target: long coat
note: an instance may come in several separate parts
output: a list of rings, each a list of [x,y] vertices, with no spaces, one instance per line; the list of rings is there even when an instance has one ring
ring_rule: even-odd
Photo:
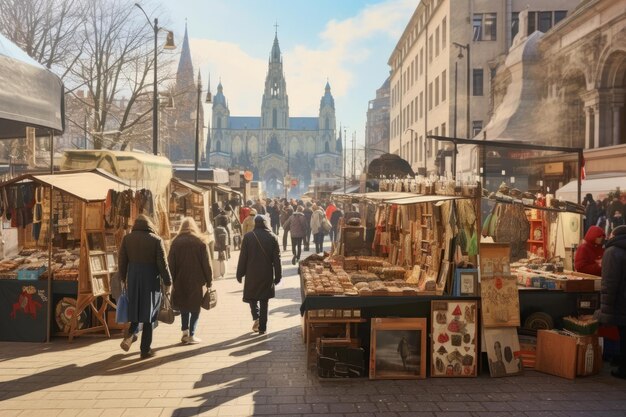
[[[119,275],[122,282],[127,283],[128,298],[129,302],[128,309],[129,322],[155,322],[161,302],[161,279],[165,285],[171,285],[171,278],[163,243],[161,239],[145,220],[137,219],[130,234],[123,237],[118,256]]]
[[[206,244],[196,236],[187,233],[179,235],[173,240],[168,257],[169,266],[172,275],[173,283],[172,304],[181,311],[192,312],[199,312],[201,307],[203,296],[203,285],[210,287],[212,282],[212,271],[209,260],[208,248]]]
[[[243,296],[243,301],[246,302],[270,299],[275,296],[275,284],[279,283],[282,277],[279,242],[277,238],[265,225],[259,226],[257,225],[253,231],[244,235],[237,268],[236,277],[240,283],[245,276]]]
[[[607,242],[606,249],[603,256],[602,263],[601,306],[600,320],[604,323],[621,326],[626,326],[626,233],[616,235]]]
[[[304,238],[308,230],[308,227],[304,213],[295,211],[289,218],[286,222],[284,226],[285,230],[290,230],[292,238]]]
[[[323,232],[322,225],[325,215],[323,211],[319,208],[313,212],[310,223],[310,227],[313,234],[316,234],[320,232]]]

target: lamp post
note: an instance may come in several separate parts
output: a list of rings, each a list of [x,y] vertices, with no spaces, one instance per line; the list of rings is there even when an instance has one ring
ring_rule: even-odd
[[[463,52],[465,49],[466,53],[466,115],[466,138],[470,140],[470,44],[463,45],[456,42],[453,42],[454,45],[459,48],[459,52],[458,57],[460,59],[464,57]]]
[[[146,18],[154,33],[154,57],[153,80],[153,121],[152,125],[153,129],[153,154],[158,155],[158,94],[157,71],[157,56],[158,48],[157,43],[159,30],[166,30],[158,26],[158,19],[154,17],[154,23],[151,22],[150,19],[143,8],[137,3],[134,5],[141,10]],[[167,30],[167,35],[166,43],[163,48],[168,50],[175,49],[174,39],[174,35],[172,31]]]
[[[198,183],[198,176],[199,156],[200,152],[199,148],[200,136],[200,102],[202,91],[202,87],[201,80],[200,71],[198,71],[197,89],[197,93],[196,106],[197,104],[196,113],[195,138],[195,150],[194,173],[194,183]],[[205,103],[212,103],[212,98],[209,86],[205,100]]]
[[[346,181],[346,166],[347,160],[346,162],[347,146],[347,130],[345,125],[344,128],[344,143],[343,150],[344,156],[343,170],[344,186],[344,194],[347,186]]]
[[[426,140],[423,140],[423,149],[424,165],[423,170],[424,168],[424,176],[426,176],[427,172],[427,168],[426,149]],[[412,131],[411,138],[413,138],[413,135],[414,133],[417,138],[417,132],[413,131],[415,130],[411,128],[407,128],[405,131]]]

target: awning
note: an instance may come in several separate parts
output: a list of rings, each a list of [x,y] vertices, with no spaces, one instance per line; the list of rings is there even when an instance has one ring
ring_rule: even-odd
[[[214,188],[219,192],[227,194],[237,194],[241,196],[243,194],[242,193],[231,188],[227,186],[218,184]]]
[[[626,190],[626,173],[607,173],[605,174],[596,174],[587,176],[587,179],[583,180],[581,184],[581,198],[584,198],[585,194],[591,193],[595,200],[602,199],[608,197],[609,192],[614,192],[618,187],[621,190]],[[577,202],[578,198],[577,189],[577,181],[575,180],[556,190],[556,198],[567,201]]]
[[[415,195],[412,197],[397,199],[385,200],[386,203],[402,205],[416,204],[434,202],[440,201],[457,200],[459,199],[470,198],[468,197],[452,196],[436,195]]]
[[[58,135],[64,131],[64,89],[62,80],[31,58],[17,46],[0,34],[0,139],[15,138],[22,138],[26,136],[25,127],[36,127],[36,135],[48,135],[51,131]]]
[[[417,195],[413,193],[401,192],[389,192],[385,191],[381,192],[361,193],[353,194],[353,197],[382,202],[390,200],[396,200],[413,197]]]
[[[118,182],[97,173],[87,172],[62,174],[46,175],[31,175],[34,180],[47,185],[52,186],[56,189],[63,191],[75,197],[87,202],[94,201],[101,201],[105,200],[109,189],[121,191],[129,188],[125,183]]]
[[[352,185],[354,186],[349,186],[345,188],[346,189],[342,188],[336,190],[331,193],[331,195],[335,196],[336,195],[351,194],[355,193],[360,189],[360,185]]]
[[[175,177],[172,177],[171,182],[186,188],[189,190],[198,194],[201,194],[208,190],[204,188],[199,186],[180,179]]]

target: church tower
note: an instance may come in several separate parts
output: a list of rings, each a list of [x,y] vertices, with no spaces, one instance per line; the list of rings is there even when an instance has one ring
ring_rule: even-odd
[[[197,86],[195,80],[188,35],[187,26],[185,24],[185,29],[180,58],[176,75],[175,85],[173,91],[175,105],[175,109],[170,116],[170,126],[174,127],[170,132],[171,137],[169,147],[169,158],[172,162],[183,161],[189,162],[194,160],[196,128],[195,118],[197,106],[200,106],[200,118],[199,123],[201,136],[204,123],[203,118],[203,110],[202,101],[198,102],[197,93]],[[167,145],[163,149],[167,152]]]
[[[319,146],[318,151],[327,153],[334,152],[336,148],[334,143],[336,125],[335,114],[335,106],[334,99],[331,93],[331,88],[329,82],[327,82],[325,88],[325,93],[320,100],[319,119],[319,128],[321,139],[321,143],[317,145]]]
[[[211,138],[212,142],[210,145],[211,149],[211,152],[222,153],[230,153],[230,146],[226,132],[229,127],[229,123],[230,111],[223,92],[223,87],[220,79],[217,89],[217,92],[213,98],[212,125],[213,137]]]
[[[289,128],[289,113],[288,98],[286,90],[286,83],[284,75],[282,58],[276,32],[269,60],[264,92],[262,100],[261,119],[262,128],[268,129],[267,146],[267,152],[284,155],[286,150],[280,139],[284,136],[281,132]]]

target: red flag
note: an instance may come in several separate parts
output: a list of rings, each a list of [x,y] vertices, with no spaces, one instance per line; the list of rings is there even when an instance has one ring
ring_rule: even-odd
[[[581,180],[586,180],[585,160],[583,155],[581,158],[581,166],[580,170],[581,170],[580,174]]]

